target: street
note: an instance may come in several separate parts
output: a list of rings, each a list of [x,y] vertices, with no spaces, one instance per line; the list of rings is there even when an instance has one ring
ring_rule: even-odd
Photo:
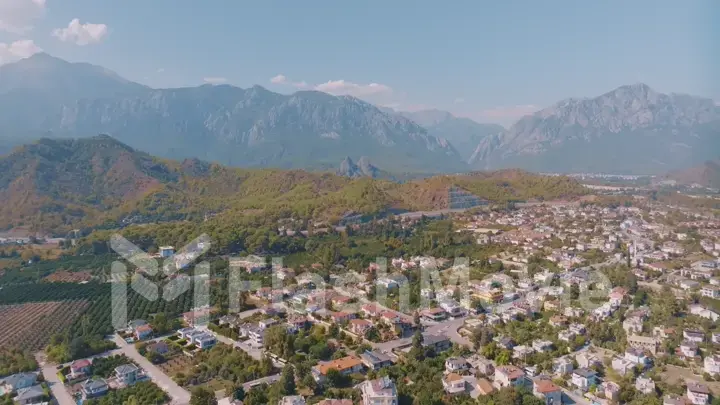
[[[135,362],[142,368],[155,384],[168,393],[172,400],[172,404],[184,405],[189,403],[190,399],[190,393],[176,383],[161,370],[149,361],[138,352],[133,344],[128,344],[120,336],[116,334],[113,339],[120,349],[117,350]]]
[[[76,405],[76,403],[65,387],[60,381],[57,375],[58,370],[56,365],[46,362],[45,355],[42,353],[36,353],[36,360],[41,368],[43,376],[51,390],[53,396],[57,401],[59,405]]]

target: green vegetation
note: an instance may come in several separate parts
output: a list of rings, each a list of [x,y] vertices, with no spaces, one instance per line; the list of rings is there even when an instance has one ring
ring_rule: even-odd
[[[1,377],[22,372],[31,371],[37,369],[38,365],[31,352],[10,348],[4,348],[0,350],[0,377]]]
[[[219,344],[209,350],[199,353],[194,359],[195,366],[183,373],[174,376],[175,380],[182,385],[194,386],[210,382],[215,379],[223,380],[233,385],[237,385],[270,375],[273,371],[272,363],[268,360],[259,362],[255,360],[243,351],[224,344]]]
[[[165,392],[152,382],[147,381],[143,381],[121,390],[111,391],[106,395],[100,398],[94,399],[90,399],[84,404],[91,405],[125,405],[129,404],[156,405],[165,404],[169,398]]]

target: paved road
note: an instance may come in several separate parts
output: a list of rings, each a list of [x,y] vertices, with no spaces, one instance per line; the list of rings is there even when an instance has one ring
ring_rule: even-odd
[[[59,405],[76,405],[75,401],[66,388],[60,381],[57,375],[57,365],[48,362],[47,364],[43,354],[39,353],[36,356],[37,361],[41,368],[45,380],[48,384],[51,390],[53,396],[57,401]]]
[[[168,393],[172,400],[172,404],[184,405],[189,404],[190,398],[190,393],[181,387],[157,367],[140,354],[133,345],[125,342],[119,335],[115,335],[113,339],[120,349],[119,351],[135,362],[144,369],[146,373],[156,385]]]
[[[264,384],[271,384],[280,380],[281,375],[279,374],[269,376],[265,377],[252,381],[243,384],[243,388],[246,392],[256,386]]]

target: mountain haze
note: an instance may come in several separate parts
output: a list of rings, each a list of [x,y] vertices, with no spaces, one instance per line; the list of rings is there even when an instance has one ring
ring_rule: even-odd
[[[107,133],[132,146],[159,156],[174,158],[196,157],[231,165],[248,167],[331,168],[350,153],[367,156],[389,169],[427,172],[466,169],[453,146],[445,140],[429,134],[424,128],[405,118],[385,113],[368,103],[349,96],[336,96],[314,91],[303,91],[288,95],[275,93],[258,86],[246,89],[225,85],[170,89],[152,89],[125,80],[103,68],[85,64],[69,63],[45,54],[40,54],[0,68],[0,128],[4,134],[13,134],[3,140],[7,143],[26,141],[40,136],[71,137]]]
[[[521,119],[505,132],[482,140],[477,147],[470,162],[477,168],[519,167],[539,171],[575,172],[656,173],[693,165],[704,160],[714,158],[720,148],[720,108],[712,100],[685,95],[658,93],[643,83],[621,87],[595,98],[587,99],[568,99]]]

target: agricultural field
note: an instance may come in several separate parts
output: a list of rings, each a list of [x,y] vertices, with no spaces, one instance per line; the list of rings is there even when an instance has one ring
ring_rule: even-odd
[[[25,350],[40,350],[48,343],[51,336],[68,328],[90,304],[84,300],[76,300],[74,301],[52,301],[0,306],[0,325],[4,325],[0,330],[0,347],[8,348],[13,347]]]
[[[92,279],[92,274],[87,271],[77,271],[73,272],[61,270],[53,273],[45,277],[43,280],[47,282],[72,283],[77,283],[89,281]]]

